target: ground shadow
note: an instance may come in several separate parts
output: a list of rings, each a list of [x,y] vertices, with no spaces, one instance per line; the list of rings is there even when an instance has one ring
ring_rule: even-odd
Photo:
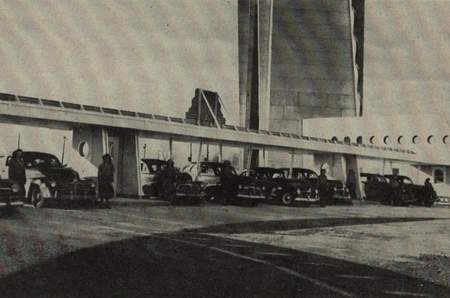
[[[266,233],[282,231],[303,229],[318,228],[342,226],[361,225],[375,224],[398,223],[421,221],[442,220],[449,220],[446,218],[427,218],[407,217],[403,218],[383,217],[357,217],[353,218],[325,218],[303,219],[278,220],[268,221],[255,221],[238,223],[224,224],[183,230],[187,232],[204,233],[232,233],[236,234],[245,233]]]
[[[83,249],[55,258],[0,279],[0,292],[3,297],[252,297],[334,297],[348,294],[365,297],[379,297],[417,295],[447,296],[450,292],[448,288],[387,270],[294,250],[194,233],[177,233],[135,238]],[[298,271],[301,275],[291,274]],[[333,291],[338,288],[340,292]]]

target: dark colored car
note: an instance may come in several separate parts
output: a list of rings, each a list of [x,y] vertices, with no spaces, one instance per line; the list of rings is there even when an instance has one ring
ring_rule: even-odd
[[[328,178],[327,181],[328,190],[325,198],[327,201],[331,201],[335,204],[352,204],[351,197],[349,191],[342,181]],[[310,169],[302,168],[292,168],[292,176],[294,179],[303,180],[307,182],[307,186],[312,194],[313,192],[317,193],[318,183],[318,176],[316,172]]]
[[[430,192],[426,189],[424,185],[419,185],[414,183],[409,177],[400,175],[385,175],[385,177],[391,186],[392,186],[395,180],[396,180],[399,186],[399,191],[396,195],[394,191],[394,193],[390,203],[394,205],[414,205],[431,207],[437,199],[437,195],[435,191]]]
[[[43,207],[50,201],[62,202],[77,201],[82,201],[88,203],[94,203],[97,198],[97,191],[96,180],[89,178],[81,179],[77,171],[62,164],[57,157],[51,154],[41,152],[23,151],[23,159],[25,163],[27,180],[26,191],[26,198],[37,208]],[[9,162],[10,157],[7,158],[7,166]]]
[[[198,171],[197,179],[203,186],[206,199],[211,202],[217,201],[220,197],[220,192],[221,188],[220,181],[221,170],[222,164],[219,162],[201,162]],[[239,201],[245,201],[252,205],[256,205],[265,198],[263,190],[259,186],[253,177],[247,177],[243,175],[239,175],[235,172],[235,176],[236,193],[234,198],[230,198]],[[197,164],[192,164],[185,168],[185,171],[192,173],[192,177],[197,175],[193,174],[197,171]]]
[[[141,171],[143,171],[144,178],[143,192],[145,196],[154,197],[159,197],[162,185],[160,177],[161,172],[167,164],[166,160],[154,159],[142,159],[143,164],[141,167]],[[192,176],[188,173],[182,172],[178,172],[176,178],[176,188],[175,198],[178,200],[185,200],[199,202],[203,200],[204,196],[203,186],[201,182],[193,181]]]
[[[392,187],[388,180],[384,176],[379,174],[365,173],[360,174],[362,182],[364,186],[364,190],[366,199],[372,201],[376,201],[384,203],[388,203],[391,199],[393,192]]]
[[[11,181],[9,180],[0,179],[0,208],[6,208],[22,206],[23,204],[23,198],[20,197],[20,190],[19,186],[15,184]]]
[[[267,201],[275,201],[280,202],[285,205],[291,205],[296,201],[308,206],[309,205],[318,202],[317,194],[313,188],[312,190],[308,182],[309,181],[298,179],[289,179],[289,169],[283,168],[280,169],[268,167],[258,167],[252,169],[244,174],[256,179],[261,189],[265,190],[265,196]]]
[[[160,186],[159,175],[162,169],[166,166],[167,162],[165,160],[155,159],[142,159],[141,170],[143,174],[143,192],[144,196],[153,197],[159,197],[159,190]]]

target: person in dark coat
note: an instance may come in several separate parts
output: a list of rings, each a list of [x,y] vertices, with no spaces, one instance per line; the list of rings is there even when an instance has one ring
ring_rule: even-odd
[[[234,198],[236,194],[236,187],[234,169],[231,164],[229,160],[225,160],[222,165],[221,173],[220,177],[221,191],[221,199],[223,204],[227,204],[230,198]]]
[[[172,159],[168,159],[166,166],[161,172],[160,178],[161,184],[161,189],[159,190],[160,198],[168,201],[172,203],[176,202],[175,201],[176,195],[176,184],[177,172],[174,166],[174,163]]]
[[[430,180],[430,178],[427,178],[424,183],[424,188],[425,198],[429,200],[433,199],[433,198],[435,195],[435,191],[432,184]]]
[[[326,171],[325,169],[321,169],[320,172],[320,174],[318,178],[318,186],[317,184],[318,193],[320,201],[320,205],[321,207],[325,207],[326,206],[329,194],[328,183],[328,179],[326,175]]]
[[[349,169],[346,181],[346,186],[348,189],[352,200],[356,199],[356,186],[357,182],[355,173],[353,169]]]
[[[25,164],[22,156],[24,152],[20,149],[16,149],[13,153],[11,158],[8,163],[9,169],[8,167],[8,172],[9,180],[10,180],[19,186],[20,190],[20,196],[25,199],[25,195],[26,171]]]
[[[115,171],[111,156],[108,154],[103,155],[103,160],[102,164],[98,167],[98,176],[99,196],[101,203],[105,203],[105,207],[109,209],[111,208],[109,204],[109,199],[114,198],[114,189],[113,185],[114,179],[114,173]]]

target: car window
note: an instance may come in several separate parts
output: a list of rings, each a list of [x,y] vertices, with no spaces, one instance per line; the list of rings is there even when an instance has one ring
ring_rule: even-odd
[[[412,180],[410,178],[406,177],[403,178],[403,183],[406,184],[413,184]]]

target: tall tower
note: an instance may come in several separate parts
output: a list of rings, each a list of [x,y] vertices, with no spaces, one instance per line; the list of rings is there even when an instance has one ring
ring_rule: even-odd
[[[307,118],[353,116],[359,115],[359,99],[357,92],[356,44],[353,32],[354,19],[351,0],[246,0],[239,2],[240,101],[241,107],[241,123],[247,127],[300,134],[302,133],[302,120]],[[280,154],[270,153],[269,162],[283,163],[284,161]]]

